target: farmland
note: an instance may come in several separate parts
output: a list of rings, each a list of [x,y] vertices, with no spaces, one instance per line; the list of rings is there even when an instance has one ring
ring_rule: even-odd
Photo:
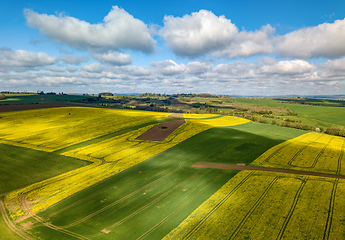
[[[337,174],[345,175],[345,169],[344,171],[345,161],[344,150],[345,142],[343,138],[316,133],[309,133],[299,137],[289,140],[272,148],[253,162],[252,165],[293,169],[297,170],[317,172]]]
[[[272,239],[310,238],[341,239],[345,230],[344,205],[341,200],[345,197],[345,180],[341,179],[302,175],[303,171],[344,175],[344,138],[313,132],[251,122],[242,118],[210,114],[183,114],[185,122],[162,141],[138,140],[139,136],[160,123],[176,120],[167,118],[170,113],[83,107],[60,107],[62,108],[40,109],[0,113],[0,151],[6,153],[0,160],[1,171],[0,180],[0,207],[1,211],[0,230],[6,233],[4,239],[15,239],[18,235],[25,239],[173,239],[195,238]],[[251,165],[271,168],[300,170],[300,175],[274,172],[197,168],[191,167],[198,162]]]
[[[235,239],[312,239],[316,238],[335,239],[342,239],[345,228],[343,211],[345,206],[342,200],[344,196],[344,180],[333,180],[325,178],[286,174],[249,171],[243,171],[232,179],[206,201],[175,229],[163,239],[222,239],[226,238]],[[224,219],[231,220],[226,223]]]

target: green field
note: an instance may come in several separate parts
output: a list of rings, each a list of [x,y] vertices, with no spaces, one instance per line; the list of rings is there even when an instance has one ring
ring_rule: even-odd
[[[1,159],[0,164],[0,194],[12,191],[43,180],[56,176],[60,174],[83,166],[86,162],[79,159],[47,153],[47,152],[40,151],[24,148],[2,144],[0,144]]]
[[[81,100],[86,98],[88,96],[74,95],[49,95],[29,94],[5,94],[6,98],[5,100],[0,100],[0,105],[24,104],[31,104],[57,102],[71,102]]]
[[[249,163],[266,150],[287,139],[286,129],[273,126],[253,124],[255,129],[260,133],[260,126],[273,129],[277,127],[278,131],[270,131],[276,135],[273,139],[255,134],[234,129],[230,127],[213,128],[192,137],[152,159],[116,175],[101,183],[82,191],[44,211],[39,214],[40,219],[30,218],[24,220],[21,224],[32,226],[30,232],[39,232],[38,236],[44,239],[53,236],[67,238],[71,233],[103,239],[118,236],[136,238],[142,235],[147,239],[158,239],[163,237],[170,231],[172,226],[176,226],[203,202],[232,177],[238,171],[220,170],[198,170],[190,167],[199,160],[230,163],[244,162]],[[130,231],[132,224],[136,225],[149,216],[153,219],[135,232]],[[64,229],[57,232],[39,222],[44,222],[48,221],[55,226]],[[90,224],[94,225],[91,232],[85,232]],[[296,131],[295,136],[302,135],[302,131]],[[105,229],[112,232],[106,233],[101,231]]]
[[[135,139],[139,134],[160,121],[170,114],[80,107],[33,110],[11,113],[0,113],[0,125],[5,126],[0,132],[0,141],[7,143],[0,145],[0,197],[0,208],[1,212],[0,231],[5,234],[2,239],[16,239],[17,233],[25,239],[161,239],[165,237],[172,239],[186,238],[197,239],[223,238],[244,239],[308,239],[312,238],[341,239],[345,230],[345,205],[341,199],[345,197],[345,182],[334,178],[316,177],[269,172],[198,168],[192,168],[193,163],[202,162],[236,164],[240,163],[324,173],[343,174],[342,162],[345,144],[342,138],[294,129],[243,121],[236,122],[236,118],[207,115],[205,119],[198,115],[185,115],[186,123],[179,128],[166,140],[160,143],[152,141],[140,141]]]

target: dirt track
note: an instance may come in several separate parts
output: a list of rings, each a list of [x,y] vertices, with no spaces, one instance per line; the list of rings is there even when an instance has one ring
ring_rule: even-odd
[[[239,165],[231,164],[210,163],[204,162],[199,162],[195,164],[191,167],[210,168],[224,169],[239,170],[251,170],[266,171],[284,173],[296,174],[303,175],[307,175],[323,177],[336,178],[345,179],[345,176],[341,175],[330,174],[322,173],[309,172],[293,170],[282,169],[274,168],[270,168],[253,166],[240,164]]]
[[[166,138],[175,130],[180,126],[185,123],[185,120],[181,119],[182,120],[176,120],[162,123],[153,127],[143,134],[136,139],[140,140],[161,141],[162,141]],[[169,118],[183,118],[183,115],[177,114],[173,114],[168,117]]]

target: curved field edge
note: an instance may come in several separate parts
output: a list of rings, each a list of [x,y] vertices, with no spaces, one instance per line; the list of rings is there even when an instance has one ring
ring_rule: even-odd
[[[341,233],[345,230],[344,215],[345,205],[342,200],[344,192],[345,180],[278,173],[272,173],[256,171],[242,171],[230,180],[212,196],[202,204],[187,218],[177,227],[170,232],[164,239],[192,239],[207,238],[222,239],[227,238],[244,239],[248,238],[253,239],[313,239],[317,238],[332,239],[342,239]]]
[[[86,160],[93,160],[93,164],[84,167],[58,176],[36,184],[31,185],[20,190],[12,192],[6,195],[5,199],[6,207],[10,211],[12,219],[17,219],[22,216],[28,215],[31,212],[36,213],[50,206],[75,193],[124,170],[150,158],[181,142],[198,133],[210,128],[218,126],[242,124],[249,121],[243,119],[232,117],[222,117],[222,118],[203,120],[201,124],[196,120],[187,120],[187,123],[178,128],[177,130],[161,143],[141,142],[141,151],[137,151],[130,155],[125,156],[121,159],[110,159],[105,162],[97,158],[89,157],[88,154],[84,155],[72,153],[67,152],[63,154]],[[133,140],[147,129],[143,128],[136,131],[130,132],[131,136],[126,136],[123,142],[127,143]],[[26,201],[27,205],[26,209],[23,208],[23,201]],[[90,146],[94,147],[92,143]],[[104,144],[102,142],[98,144]]]
[[[49,221],[56,226],[66,228],[70,231],[81,234],[93,239],[101,239],[119,236],[129,239],[135,239],[141,236],[147,239],[159,239],[163,237],[170,231],[172,226],[176,226],[182,221],[197,207],[228,180],[236,172],[224,170],[194,169],[190,167],[202,157],[208,161],[217,161],[221,160],[237,162],[243,161],[243,157],[251,155],[251,161],[267,149],[277,144],[277,140],[272,140],[250,133],[236,130],[231,127],[223,127],[219,128],[212,128],[193,136],[153,158],[113,176],[109,179],[88,188],[66,199],[37,214],[44,221]],[[210,188],[203,189],[221,174],[225,174],[217,184]],[[44,229],[46,235],[41,235],[47,237],[56,230],[48,230],[42,226],[40,230]],[[146,185],[156,180],[160,176],[164,177],[154,184],[146,187]],[[262,144],[252,147],[248,147],[253,141]],[[236,151],[243,154],[232,154],[230,158],[228,153]],[[192,177],[185,181],[181,176],[186,175]],[[136,232],[131,231],[133,225],[138,227]],[[224,156],[222,149],[230,150]],[[90,224],[94,225],[93,230],[87,228]],[[253,155],[253,149],[261,149]],[[158,197],[151,199],[144,200],[154,195]],[[184,182],[178,186],[180,178]]]
[[[170,115],[167,113],[154,113],[141,111],[109,109],[85,107],[62,107],[60,108],[41,109],[24,111],[0,113],[0,141],[7,144],[25,147],[49,152],[56,151],[63,148],[110,134],[125,128],[164,119]]]
[[[344,153],[345,149],[345,139],[340,137],[311,132],[289,140],[275,146],[270,149],[257,158],[251,165],[266,167],[290,169],[303,171],[324,173],[340,175],[344,175],[345,171],[344,167],[345,161],[345,157]]]
[[[87,163],[85,161],[75,158],[58,155],[36,150],[20,147],[3,144],[0,144],[0,150],[1,154],[0,163],[0,196],[7,192],[9,192],[26,186],[61,174],[81,167]]]

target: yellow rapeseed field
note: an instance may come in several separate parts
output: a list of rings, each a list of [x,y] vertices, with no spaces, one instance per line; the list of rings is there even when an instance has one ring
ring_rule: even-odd
[[[250,171],[242,171],[230,180],[191,214],[177,227],[170,232],[164,239],[272,239],[315,239],[324,236],[329,239],[343,239],[343,233],[345,229],[345,205],[343,199],[345,195],[345,181],[336,179],[268,172]],[[328,214],[333,214],[331,219]]]
[[[344,138],[319,133],[311,132],[289,140],[273,147],[257,158],[251,165],[291,169],[336,174],[345,174],[345,169],[341,168],[345,163],[345,159],[344,152],[345,142]]]
[[[12,192],[5,197],[5,203],[10,212],[12,218],[17,219],[22,216],[27,214],[28,209],[33,212],[36,213],[62,200],[69,196],[109,177],[153,157],[158,154],[193,136],[210,128],[221,126],[232,126],[248,122],[248,120],[234,117],[221,117],[212,119],[186,119],[186,122],[177,129],[162,142],[137,140],[136,138],[152,127],[152,125],[128,132],[112,138],[62,153],[63,155],[77,158],[92,162],[92,164],[41,182],[37,183],[16,191]],[[109,127],[109,123],[98,122],[98,128],[103,130],[106,134],[110,132],[109,128],[113,131],[129,126],[138,124],[159,118],[167,117],[170,114],[158,114],[150,112],[124,111],[119,111],[115,110],[116,114],[112,115],[112,121],[117,127]],[[57,146],[50,145],[42,149],[49,151],[66,146],[70,143],[80,142],[80,138],[75,138],[73,142],[61,139],[64,143]],[[54,122],[49,126],[55,130],[55,134],[59,137],[59,128],[62,132],[66,131],[60,127],[67,125],[67,121],[63,124]],[[71,132],[79,132],[78,126],[74,125],[75,131],[68,128],[66,129]],[[95,109],[93,114],[104,114],[101,110]],[[89,135],[96,137],[99,135],[94,133]],[[73,108],[63,110],[70,111],[76,110]],[[49,120],[47,118],[43,118],[45,123]],[[139,118],[142,113],[143,119]],[[21,121],[20,127],[24,124]],[[6,141],[11,137],[7,136]],[[35,145],[38,142],[32,141]],[[94,127],[95,126],[91,126],[91,131]],[[49,144],[53,144],[52,140]]]
[[[57,108],[12,112],[1,113],[0,124],[0,142],[3,143],[45,151],[51,152],[68,146],[111,133],[115,132],[126,127],[133,126],[159,119],[165,119],[171,114],[167,113],[156,113],[141,111],[98,108],[78,107],[65,107],[61,108]]]

